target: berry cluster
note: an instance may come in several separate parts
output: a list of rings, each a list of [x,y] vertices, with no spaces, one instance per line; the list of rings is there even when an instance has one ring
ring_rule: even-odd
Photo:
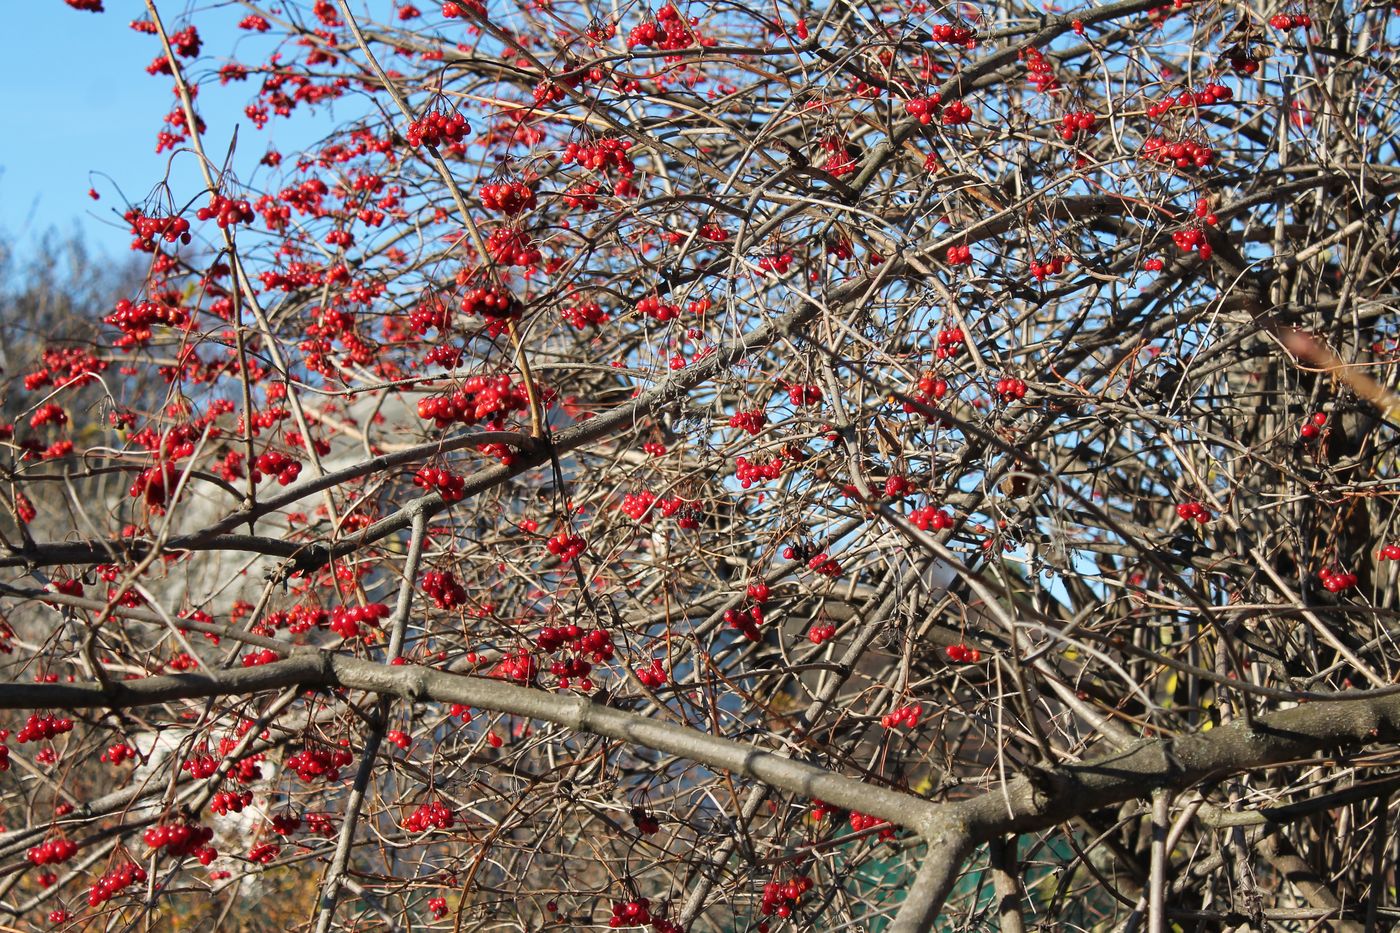
[[[1051,64],[1038,49],[1032,47],[1025,50],[1022,56],[1025,62],[1028,75],[1027,79],[1034,87],[1037,92],[1043,94],[1058,89],[1060,85]]]
[[[213,839],[213,828],[197,823],[182,821],[168,824],[158,824],[147,828],[143,834],[143,839],[147,845],[153,849],[165,849],[170,856],[175,857],[196,856],[201,864],[208,865],[217,858],[217,851],[207,844]]]
[[[88,902],[91,907],[97,907],[134,883],[144,883],[148,877],[145,869],[130,863],[126,863],[103,874],[96,883],[91,886],[88,896]]]
[[[1173,165],[1178,169],[1204,168],[1213,164],[1215,157],[1214,150],[1193,140],[1187,139],[1170,142],[1162,135],[1152,135],[1144,141],[1141,152],[1142,158],[1149,162],[1165,165]]]
[[[807,636],[810,642],[815,645],[821,645],[826,641],[834,637],[836,630],[835,624],[831,623],[816,623],[809,630]]]
[[[606,311],[595,301],[589,301],[563,307],[560,312],[564,320],[576,329],[583,329],[591,325],[600,326],[607,323],[609,319]]]
[[[705,47],[714,46],[715,40],[700,35],[696,28],[700,19],[692,17],[688,19],[682,16],[674,4],[669,2],[656,12],[656,22],[644,22],[630,30],[627,39],[628,49],[651,46],[664,51],[678,51],[698,44]]]
[[[1342,571],[1335,568],[1324,568],[1318,572],[1318,576],[1324,587],[1332,593],[1341,593],[1353,587],[1357,581],[1356,574]]]
[[[1209,523],[1213,517],[1211,512],[1201,503],[1192,501],[1176,505],[1176,512],[1181,519],[1187,521],[1196,521],[1201,524]]]
[[[761,270],[771,272],[778,275],[784,275],[789,271],[791,264],[794,260],[794,254],[789,250],[783,250],[760,256],[756,264]]]
[[[462,298],[461,311],[468,316],[480,316],[489,320],[503,320],[518,317],[521,312],[518,300],[510,292],[486,286],[478,286],[465,292]],[[507,245],[504,239],[497,240],[497,234],[509,231],[497,231],[493,233],[487,247],[495,258],[497,249],[501,250],[501,255],[513,259],[517,255],[513,252],[507,253]],[[514,250],[520,245],[516,242],[509,245],[509,249]],[[535,255],[538,261],[538,250]]]
[[[1061,273],[1070,260],[1067,256],[1056,255],[1045,261],[1031,260],[1029,264],[1029,270],[1033,278],[1037,281],[1044,281],[1047,277]]]
[[[924,372],[917,383],[914,398],[917,402],[927,405],[946,396],[949,387],[947,381],[931,372]],[[962,339],[940,346],[934,351],[942,359],[957,355],[965,346]],[[916,413],[920,409],[914,404],[906,400],[902,407],[906,414]],[[943,339],[940,334],[940,345]],[[961,330],[955,332],[961,335]]]
[[[582,536],[565,531],[561,531],[547,540],[546,547],[549,553],[559,558],[561,562],[571,561],[583,553],[587,547],[587,542]]]
[[[1385,545],[1380,551],[1377,559],[1382,561],[1389,560],[1400,560],[1400,545],[1395,545]]]
[[[963,663],[970,664],[980,662],[981,654],[980,649],[972,648],[964,644],[946,646],[945,653],[949,660],[955,663]]]
[[[434,420],[436,428],[445,429],[454,423],[473,424],[485,421],[495,429],[503,429],[506,416],[514,411],[522,411],[528,409],[528,401],[523,385],[513,385],[509,376],[504,374],[496,376],[474,376],[466,380],[461,387],[450,395],[420,399],[417,410],[420,418]]]
[[[262,649],[249,652],[241,658],[241,665],[246,668],[264,665],[280,660],[277,652],[271,649]]]
[[[560,627],[547,627],[541,630],[536,639],[536,645],[542,652],[551,653],[567,648],[585,655],[590,655],[595,662],[602,663],[614,657],[615,649],[611,634],[605,629],[584,630],[575,623]]]
[[[878,834],[882,840],[894,839],[894,830],[886,821],[873,816],[861,813],[857,811],[852,811],[849,816],[849,822],[853,831],[859,832],[881,826],[886,827]]]
[[[178,242],[188,245],[191,241],[190,224],[188,220],[177,216],[154,217],[148,216],[133,208],[124,214],[124,218],[130,226],[130,231],[135,238],[130,246],[132,250],[152,253],[156,252],[158,239],[168,243]]]
[[[193,58],[198,56],[202,45],[201,39],[195,26],[189,25],[170,35],[170,43],[172,47],[179,56],[187,58]]]
[[[948,247],[945,256],[947,264],[954,266],[971,264],[972,260],[972,255],[970,246],[966,245],[954,245]]]
[[[537,107],[544,108],[563,100],[566,96],[565,88],[559,83],[547,78],[538,82],[533,89],[532,94]]]
[[[886,730],[906,725],[912,728],[917,726],[922,714],[922,707],[918,704],[909,704],[881,717],[881,724]]]
[[[112,745],[101,755],[100,760],[114,765],[119,765],[128,760],[135,760],[137,753],[135,748],[126,743],[117,743]]]
[[[1172,239],[1180,251],[1188,253],[1195,251],[1201,260],[1206,261],[1210,260],[1213,255],[1213,249],[1206,240],[1204,230],[1198,226],[1190,226],[1172,233]]]
[[[729,238],[731,233],[718,223],[711,222],[701,226],[697,232],[701,238],[714,242],[726,242]]]
[[[428,898],[427,904],[428,908],[434,919],[440,919],[446,915],[448,911],[448,907],[446,897],[439,897]]]
[[[487,19],[487,11],[483,0],[447,0],[443,4],[441,12],[445,18],[469,18],[473,15],[482,19]]]
[[[105,323],[115,326],[125,334],[135,335],[139,334],[148,340],[151,326],[158,325],[186,328],[190,323],[189,313],[181,307],[167,305],[150,300],[134,302],[124,298],[116,303],[114,312],[103,319]]]
[[[1205,197],[1198,197],[1194,204],[1193,210],[1194,216],[1207,225],[1212,226],[1218,225],[1219,219],[1217,215],[1211,211],[1209,199]]]
[[[634,672],[639,680],[650,689],[658,689],[667,682],[668,676],[659,659],[653,658],[649,666],[636,668]]]
[[[742,429],[752,435],[758,435],[767,424],[767,413],[760,409],[736,411],[728,420],[729,426]]]
[[[24,388],[31,392],[52,385],[58,388],[82,384],[91,379],[93,374],[101,372],[108,368],[108,362],[97,357],[90,351],[80,347],[46,347],[42,353],[44,366],[24,376]]]
[[[1233,96],[1232,89],[1213,82],[1194,92],[1188,89],[1174,96],[1170,96],[1147,106],[1147,116],[1155,118],[1163,115],[1174,109],[1206,106],[1231,100]]]
[[[1098,128],[1099,124],[1097,115],[1088,111],[1069,111],[1062,116],[1059,133],[1062,139],[1067,142],[1072,141],[1081,134],[1086,137],[1094,135]]]
[[[946,510],[934,508],[931,504],[915,509],[909,514],[909,521],[923,531],[933,530],[934,532],[952,528],[956,525],[954,520]]]
[[[30,426],[36,429],[47,424],[63,425],[69,421],[66,411],[58,404],[54,402],[47,402],[38,408],[30,419]]]
[[[260,843],[253,846],[249,851],[247,858],[253,863],[266,865],[272,863],[280,855],[281,847],[274,843]]]
[[[837,178],[856,172],[859,167],[857,160],[860,151],[852,146],[841,135],[831,134],[819,141],[818,146],[820,153],[819,164],[827,172]]]
[[[446,469],[430,467],[423,467],[415,473],[413,484],[427,491],[437,490],[443,501],[449,503],[460,501],[465,497],[464,487],[465,482],[463,477]]]
[[[305,748],[285,759],[284,770],[295,773],[303,783],[312,783],[318,780],[334,782],[339,780],[341,768],[348,766],[353,760],[353,755],[345,749]]]
[[[975,38],[974,31],[962,26],[956,26],[944,23],[933,25],[931,32],[934,41],[948,44],[965,45]]]
[[[741,456],[736,459],[735,476],[743,489],[748,489],[756,483],[779,478],[783,474],[784,460],[781,455],[777,455],[766,463],[754,463]]]
[[[488,209],[510,216],[514,216],[537,206],[536,192],[533,188],[520,181],[484,183],[478,191],[482,204]]]
[[[55,442],[43,450],[42,454],[42,458],[48,460],[59,459],[68,456],[73,453],[75,444],[72,440],[64,439]]]
[[[761,639],[759,628],[764,623],[764,613],[761,607],[756,604],[745,609],[726,609],[723,618],[728,626],[738,631],[747,639],[755,642]]]
[[[1283,31],[1295,28],[1310,28],[1313,24],[1312,18],[1306,14],[1276,13],[1269,20],[1269,24],[1276,29]]]
[[[671,499],[663,499],[658,504],[661,509],[662,518],[676,517],[676,527],[683,531],[693,531],[700,527],[700,521],[704,516],[704,503],[699,500],[687,503],[681,496],[672,496]]]
[[[596,209],[598,205],[596,194],[601,186],[596,182],[588,182],[567,190],[561,195],[565,205],[571,209],[586,211],[591,211]]]
[[[31,500],[22,492],[16,490],[14,494],[14,504],[15,514],[20,523],[27,525],[37,517],[38,513]]]
[[[459,113],[454,113],[450,116],[443,112],[435,111],[429,113],[422,119],[411,122],[406,132],[406,139],[414,149],[420,145],[435,147],[445,142],[459,142],[469,129],[466,119]]]
[[[806,562],[817,552],[818,546],[809,540],[801,539],[784,547],[781,553],[784,560]]]
[[[517,266],[526,267],[538,265],[542,259],[542,253],[535,245],[531,236],[524,231],[502,228],[492,232],[486,243],[487,251],[493,260],[505,266]]]
[[[1230,56],[1229,60],[1231,69],[1242,76],[1253,76],[1259,69],[1262,59],[1246,51]]]
[[[958,126],[970,123],[973,117],[973,111],[966,103],[960,100],[948,102],[943,108],[940,119],[942,124],[946,126]]]
[[[331,611],[328,618],[329,628],[342,638],[348,640],[359,636],[361,624],[371,629],[378,629],[380,622],[390,616],[390,608],[385,603],[372,603],[362,606],[338,606]]]
[[[1019,378],[1005,377],[998,380],[995,385],[994,392],[996,397],[1003,401],[1011,401],[1024,399],[1027,389],[1025,382]]]
[[[917,119],[921,125],[929,125],[932,121],[942,100],[940,93],[935,93],[927,97],[914,97],[907,101],[905,105],[906,112]]]
[[[654,294],[643,297],[636,303],[636,311],[663,323],[680,317],[681,310],[678,305],[663,302],[658,295]]]
[[[823,398],[823,390],[815,384],[789,383],[786,388],[791,403],[795,406],[817,405]]]
[[[212,812],[219,815],[226,815],[230,813],[239,813],[252,804],[254,794],[250,791],[220,791],[212,797],[209,805]]]
[[[538,671],[538,665],[535,659],[528,651],[522,649],[506,656],[492,669],[492,676],[521,683],[528,683],[533,681]]]
[[[16,736],[16,741],[22,744],[42,740],[47,740],[72,731],[74,727],[73,721],[68,718],[59,718],[52,715],[39,716],[31,713],[27,718],[25,724],[18,732]]]
[[[815,884],[809,875],[802,875],[791,879],[785,883],[776,880],[765,883],[759,912],[764,916],[777,916],[783,919],[790,918],[803,895],[810,891]]]
[[[1310,417],[1302,426],[1300,430],[1300,437],[1305,440],[1309,440],[1317,438],[1320,434],[1323,427],[1327,425],[1328,415],[1324,412],[1315,412]]]
[[[893,500],[902,498],[911,493],[914,488],[913,484],[906,476],[896,473],[886,477],[883,489],[885,497]]]
[[[216,193],[211,193],[208,205],[197,210],[196,215],[199,220],[215,219],[217,226],[225,229],[239,223],[245,224],[252,223],[256,218],[250,203],[244,199],[235,200]]]
[[[198,754],[182,762],[181,768],[193,778],[197,780],[209,777],[216,773],[218,769],[218,761],[214,756],[206,754]],[[186,670],[194,668],[193,659],[189,658],[192,663],[188,666],[181,666],[172,662],[171,666],[177,670]],[[189,659],[188,655],[182,656]]]
[[[78,851],[79,847],[77,843],[65,838],[60,838],[44,842],[27,850],[26,859],[31,863],[38,866],[62,863],[72,858]]]
[[[630,178],[635,172],[635,166],[627,152],[632,148],[632,141],[614,138],[600,138],[588,143],[569,142],[565,148],[561,161],[565,164],[577,164],[583,168],[604,172],[615,171],[623,178]]]
[[[620,508],[629,518],[640,523],[649,522],[653,517],[652,510],[657,498],[655,494],[649,491],[643,491],[639,493],[629,493],[623,497]]]
[[[668,933],[676,928],[665,920],[654,917],[650,911],[650,900],[644,897],[632,900],[613,902],[611,910],[611,916],[608,923],[610,928],[617,928],[652,925],[655,933]]]
[[[140,473],[129,488],[129,495],[133,498],[144,498],[148,507],[158,510],[166,504],[169,493],[173,491],[177,483],[179,471],[175,464],[167,462],[157,467],[147,468]]]
[[[461,365],[463,354],[462,348],[446,344],[432,346],[424,356],[423,361],[424,366],[439,365],[448,369],[454,369]]]
[[[429,571],[423,576],[422,587],[423,591],[439,609],[452,610],[466,602],[467,594],[450,571]]]
[[[447,304],[442,303],[441,298],[433,298],[427,301],[420,301],[409,313],[409,328],[415,333],[426,333],[430,331],[447,331],[448,321]]]
[[[261,482],[264,477],[275,475],[279,484],[283,486],[289,486],[297,479],[302,468],[301,463],[282,453],[274,451],[268,451],[258,456],[251,474],[253,482]]]
[[[456,821],[452,811],[439,801],[435,800],[419,806],[408,816],[401,823],[402,828],[410,832],[421,833],[433,829],[446,830],[451,828]]]

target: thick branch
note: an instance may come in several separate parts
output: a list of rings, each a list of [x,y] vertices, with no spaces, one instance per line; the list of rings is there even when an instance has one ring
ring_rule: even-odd
[[[1318,752],[1352,750],[1375,743],[1400,742],[1400,696],[1389,694],[1374,697],[1359,691],[1355,700],[1312,703],[1255,718],[1252,728],[1244,721],[1187,736],[1147,739],[1116,753],[1085,762],[1038,770],[1010,782],[1004,788],[951,805],[958,818],[980,842],[1005,833],[1022,833],[1054,826],[1074,816],[1146,796],[1158,788],[1182,789],[1207,779],[1306,758]]]

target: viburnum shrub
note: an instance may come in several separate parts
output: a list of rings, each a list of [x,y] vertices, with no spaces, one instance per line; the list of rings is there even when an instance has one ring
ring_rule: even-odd
[[[65,136],[63,158],[88,160],[77,190],[109,206],[136,274],[63,283],[63,261],[0,281],[0,505],[0,886],[0,925],[10,928],[562,929],[723,930],[1023,928],[1037,919],[1088,929],[1314,924],[1380,929],[1397,910],[1395,755],[1400,743],[1396,438],[1400,223],[1400,18],[1393,4],[1128,0],[1035,9],[1009,2],[739,5],[697,0],[602,6],[567,0],[146,4],[131,22],[100,2],[47,0],[59,14],[146,50],[117,80],[150,85],[161,103],[138,128],[170,175],[106,182],[119,168]],[[70,35],[24,37],[63,50]]]

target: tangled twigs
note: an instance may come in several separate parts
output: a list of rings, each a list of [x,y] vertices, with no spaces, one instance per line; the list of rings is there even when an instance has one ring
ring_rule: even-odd
[[[112,26],[97,1],[69,0],[57,12],[135,33],[155,57],[133,79],[170,88],[154,141],[171,173],[146,200],[117,207],[136,263],[0,262],[0,670],[0,912],[13,927],[266,926],[319,932],[395,924],[416,930],[614,928],[651,933],[932,928],[992,920],[1013,933],[1043,917],[1084,930],[1312,920],[1379,925],[1395,910],[1395,799],[1400,521],[1391,369],[1400,364],[1396,76],[1385,55],[1400,39],[1391,8],[1338,0],[1284,9],[1130,0],[1034,15],[1018,4],[746,7],[694,0],[607,11],[571,0],[371,4],[313,0],[177,12],[148,0],[143,18]]]

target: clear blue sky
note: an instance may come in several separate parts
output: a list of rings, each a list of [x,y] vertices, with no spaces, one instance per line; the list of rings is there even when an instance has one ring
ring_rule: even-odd
[[[169,76],[149,76],[144,68],[159,52],[159,39],[128,29],[130,21],[144,13],[144,5],[136,0],[106,0],[106,13],[76,12],[60,0],[21,0],[5,4],[4,26],[0,30],[0,125],[8,129],[0,138],[0,229],[21,252],[50,226],[65,234],[78,228],[100,253],[125,254],[130,239],[120,219],[123,203],[117,188],[131,201],[140,203],[166,174],[171,152],[155,155],[156,135],[174,102]],[[202,80],[198,109],[210,127],[206,142],[212,158],[222,161],[236,121],[239,125],[236,164],[241,178],[248,179],[271,138],[285,152],[292,152],[312,139],[303,114],[288,121],[275,118],[265,131],[255,130],[241,112],[258,87],[258,78],[220,89],[217,80]],[[233,6],[200,12],[195,20],[205,44],[196,71],[211,72],[237,48],[239,60],[255,65],[264,55],[256,39],[233,27],[243,8]],[[198,195],[204,187],[191,154],[177,155],[170,173],[175,196],[182,202]],[[182,26],[183,3],[162,6],[162,16],[171,31]],[[89,186],[101,192],[100,202],[87,197]],[[300,127],[294,140],[288,131]]]

